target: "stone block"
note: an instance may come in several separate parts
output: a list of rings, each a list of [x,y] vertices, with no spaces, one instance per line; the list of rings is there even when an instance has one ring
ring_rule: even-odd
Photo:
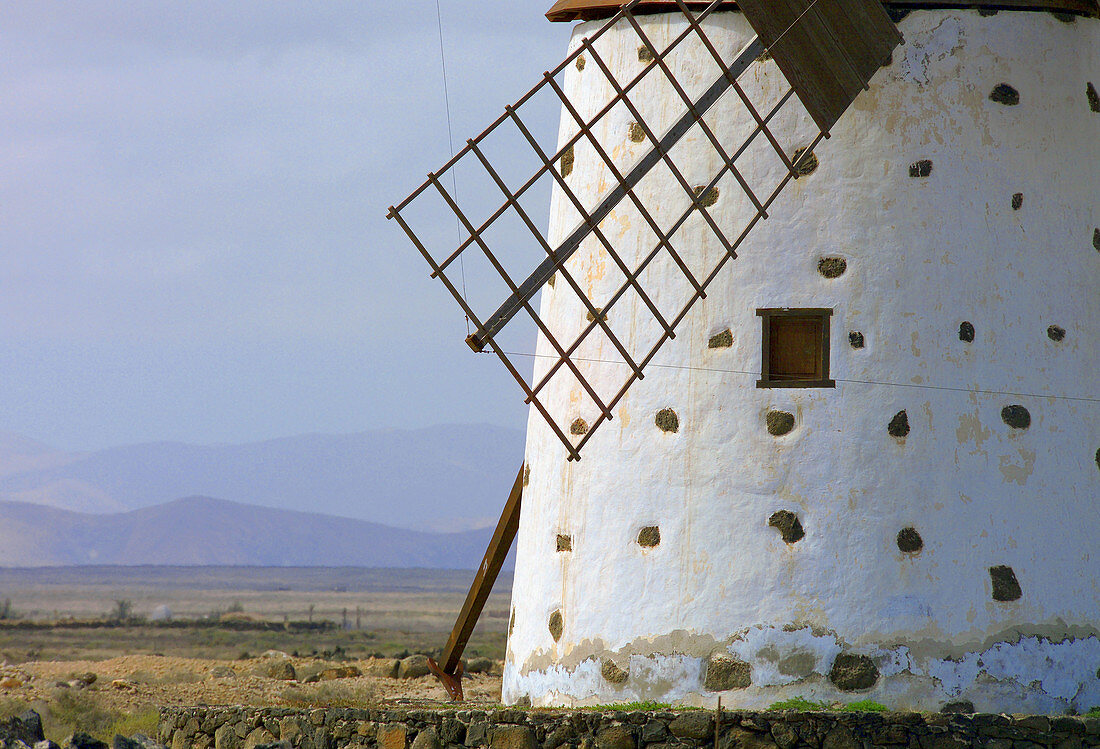
[[[275,743],[275,736],[265,728],[260,727],[252,730],[247,736],[244,741],[244,749],[255,749],[259,745]]]
[[[416,654],[403,659],[399,663],[397,677],[404,679],[419,678],[430,674],[427,656],[420,654]]]
[[[242,741],[231,724],[224,724],[214,731],[214,745],[215,749],[240,749]]]
[[[613,725],[600,730],[596,739],[596,749],[637,749],[637,743],[633,733],[629,727],[622,725]]]
[[[411,745],[411,749],[443,749],[438,734],[434,728],[425,728],[417,734]]]
[[[529,727],[509,725],[493,728],[490,733],[489,743],[490,749],[538,749],[534,731]]]
[[[388,723],[378,727],[376,736],[377,740],[378,749],[407,749],[407,727],[402,723]]]
[[[679,714],[668,726],[671,733],[678,738],[684,738],[700,740],[713,736],[714,732],[713,716],[708,712],[695,711]]]

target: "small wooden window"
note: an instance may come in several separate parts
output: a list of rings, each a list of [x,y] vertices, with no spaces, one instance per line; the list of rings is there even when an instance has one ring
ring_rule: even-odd
[[[786,387],[835,387],[835,382],[829,378],[829,346],[831,309],[800,309],[782,308],[756,310],[762,321],[762,346],[761,379],[756,383],[759,388]]]

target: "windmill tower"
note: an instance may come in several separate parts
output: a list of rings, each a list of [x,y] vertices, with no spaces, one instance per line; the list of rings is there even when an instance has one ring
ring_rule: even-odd
[[[1056,712],[1100,704],[1100,245],[1100,20],[1095,0],[1030,0],[953,8],[914,0],[888,8],[906,43],[874,2],[835,0],[726,3],[562,0],[547,14],[553,21],[577,21],[568,59],[543,80],[564,102],[558,144],[539,152],[554,186],[549,225],[534,272],[506,283],[508,298],[493,314],[479,315],[446,275],[453,255],[433,255],[401,216],[408,202],[393,212],[475,322],[471,347],[493,349],[520,381],[532,409],[510,531],[518,524],[518,547],[503,700],[548,705],[646,700],[759,707],[796,695],[829,702],[873,699],[898,709],[931,709],[967,700],[978,710]],[[498,341],[502,326],[523,311],[539,326],[530,377]],[[435,174],[427,182],[465,222],[466,246],[494,257],[482,225],[466,220]],[[493,171],[476,138],[458,158],[472,155]],[[512,108],[493,128],[522,121]],[[507,186],[505,202],[518,209],[517,187]]]

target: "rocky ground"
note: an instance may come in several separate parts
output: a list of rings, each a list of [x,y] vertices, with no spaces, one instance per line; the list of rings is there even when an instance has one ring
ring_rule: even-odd
[[[425,656],[415,655],[402,660],[378,658],[336,661],[292,657],[283,652],[271,651],[260,657],[244,660],[211,660],[166,656],[130,655],[99,661],[35,661],[0,666],[0,718],[8,718],[32,707],[42,715],[47,737],[59,742],[78,729],[109,741],[115,733],[152,732],[158,708],[170,706],[212,705],[369,707],[386,703],[444,702],[447,694],[428,670]],[[500,662],[475,658],[467,663],[468,674],[463,681],[466,700],[473,705],[498,705],[501,691]]]

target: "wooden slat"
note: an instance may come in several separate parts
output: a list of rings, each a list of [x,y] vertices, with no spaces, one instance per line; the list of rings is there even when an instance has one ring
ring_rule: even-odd
[[[466,645],[516,536],[519,522],[525,467],[521,465],[519,472],[482,561],[442,654],[441,667],[446,674],[454,675]]]
[[[889,53],[901,40],[901,36],[878,0],[739,0],[738,4],[750,24],[768,48],[778,66],[820,128],[827,133],[877,70],[886,63]]]
[[[950,9],[954,8],[975,9],[1067,12],[1090,17],[1100,17],[1100,4],[1095,0],[983,0],[976,2],[937,2],[933,0],[896,0],[884,4],[888,7],[896,9]],[[549,20],[555,22],[565,22],[603,18],[610,16],[624,4],[626,0],[558,0],[545,15]],[[635,7],[635,14],[670,12],[678,11],[677,4],[668,0],[644,0]],[[705,7],[709,4],[701,0],[689,0],[688,4],[694,11]],[[720,10],[738,10],[738,4],[732,0],[721,4]]]

